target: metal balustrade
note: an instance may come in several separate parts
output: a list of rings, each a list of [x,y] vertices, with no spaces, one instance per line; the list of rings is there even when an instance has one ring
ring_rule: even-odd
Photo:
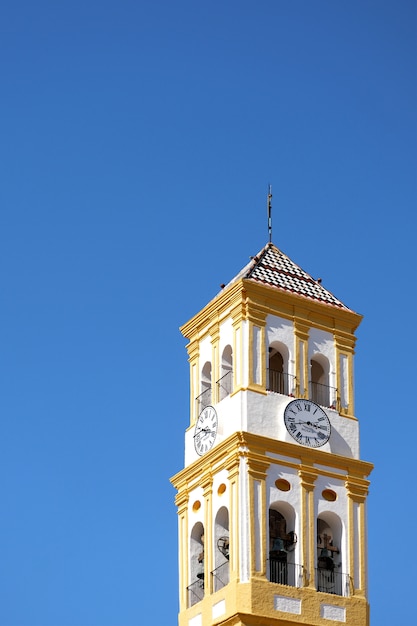
[[[350,584],[350,578],[346,573],[337,572],[333,569],[316,568],[316,587],[317,591],[342,596],[347,596],[351,595]]]
[[[204,595],[204,579],[199,579],[187,587],[188,603],[188,608],[199,602],[203,599]]]
[[[206,389],[198,396],[197,396],[195,400],[196,404],[196,414],[199,415],[204,408],[212,404],[212,391],[211,386]]]
[[[230,370],[223,375],[216,383],[218,389],[218,393],[219,401],[223,400],[226,397],[231,394],[233,382],[233,372],[234,371]]]
[[[269,558],[269,578],[270,582],[296,587],[300,587],[303,586],[303,566],[295,563],[288,563],[284,560],[276,558]]]
[[[226,561],[211,572],[212,577],[213,589],[214,592],[218,591],[229,583],[229,563],[230,562]]]
[[[283,395],[290,395],[294,394],[295,388],[295,381],[296,377],[292,375],[285,372],[276,371],[271,369],[267,369],[267,390],[282,394]]]
[[[337,408],[338,403],[337,394],[337,388],[311,381],[309,381],[310,393],[310,399],[317,404],[325,407],[332,408]]]

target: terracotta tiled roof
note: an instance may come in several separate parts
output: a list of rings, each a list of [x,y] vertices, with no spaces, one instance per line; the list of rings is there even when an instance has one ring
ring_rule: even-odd
[[[268,243],[234,279],[229,284],[234,282],[239,279],[244,278],[289,292],[344,309],[349,309],[331,293],[322,286],[319,281],[314,279],[292,261],[272,243]]]

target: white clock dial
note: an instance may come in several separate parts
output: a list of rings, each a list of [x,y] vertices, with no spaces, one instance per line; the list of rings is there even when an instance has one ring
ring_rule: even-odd
[[[284,422],[289,434],[299,443],[311,447],[319,447],[328,442],[331,432],[331,426],[328,416],[322,408],[310,400],[301,399],[297,399],[290,402],[285,409],[284,414]]]
[[[218,421],[216,411],[212,406],[206,406],[198,417],[195,428],[194,437],[194,444],[197,454],[201,455],[210,450],[214,443],[217,435]]]

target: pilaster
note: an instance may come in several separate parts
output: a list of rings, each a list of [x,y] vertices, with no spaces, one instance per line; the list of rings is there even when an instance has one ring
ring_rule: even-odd
[[[315,482],[319,473],[312,468],[301,468],[298,473],[300,480],[302,492],[301,522],[302,534],[302,561],[306,578],[307,586],[315,590],[315,549],[316,519],[314,505],[314,494]]]

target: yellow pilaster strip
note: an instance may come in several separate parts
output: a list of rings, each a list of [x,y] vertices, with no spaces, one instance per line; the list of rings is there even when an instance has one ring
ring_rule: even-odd
[[[336,361],[337,375],[337,386],[340,398],[343,384],[341,369],[341,358],[342,356],[346,357],[347,364],[348,386],[347,392],[348,398],[348,406],[345,408],[340,408],[341,412],[350,416],[354,416],[354,386],[353,363],[354,348],[356,340],[355,336],[352,334],[335,334]]]
[[[308,376],[309,372],[308,361],[308,343],[309,329],[307,325],[296,319],[294,321],[295,349],[295,372],[298,372],[296,383],[296,397],[308,397]]]
[[[239,564],[238,560],[239,550],[239,483],[239,456],[236,455],[232,457],[227,465],[229,485],[229,509],[231,517],[230,516],[229,539],[229,556],[230,580],[235,580],[238,578]]]
[[[349,376],[348,381],[349,379],[348,389],[349,399],[348,414],[354,417],[355,413],[355,405],[354,382],[354,371],[353,356],[353,352],[348,355],[348,368]]]
[[[264,517],[267,515],[266,506],[266,473],[270,464],[270,460],[254,459],[249,453],[248,457],[249,491],[251,518],[251,572],[265,576],[266,570],[266,537],[267,519]],[[255,485],[259,482],[259,491]],[[259,496],[257,499],[256,494]]]
[[[265,344],[265,337],[266,315],[265,311],[258,310],[251,305],[248,306],[249,332],[249,375],[248,388],[266,394],[266,367]],[[259,339],[256,342],[255,338]]]
[[[359,561],[358,566],[359,578],[358,585],[355,589],[354,594],[360,596],[366,596],[367,591],[366,586],[367,577],[366,566],[366,553],[367,549],[366,532],[365,506],[366,498],[368,493],[369,481],[357,478],[348,478],[346,482],[346,487],[349,500],[349,527],[348,534],[350,542],[349,549],[349,563],[350,575],[354,581],[355,563],[355,556],[357,553]],[[359,523],[356,533],[356,528],[354,516],[354,504],[357,503]]]
[[[219,401],[219,397],[217,381],[219,380],[220,376],[220,358],[219,354],[220,332],[219,324],[218,323],[210,327],[210,333],[212,349],[212,370],[211,379],[212,389],[212,403],[216,403]]]
[[[214,532],[212,516],[212,490],[213,480],[211,472],[208,472],[202,476],[201,483],[203,490],[203,495],[205,502],[204,533],[204,579],[205,583],[204,588],[205,594],[209,594],[213,591],[212,586],[211,573],[214,568],[213,561],[213,530]]]
[[[175,502],[178,508],[178,532],[179,554],[179,606],[181,612],[187,608],[187,589],[189,574],[189,558],[188,535],[188,507],[189,497],[188,492],[185,488],[177,494]]]
[[[305,579],[308,587],[315,589],[315,547],[316,525],[314,506],[314,484],[317,478],[318,474],[313,468],[303,468],[299,470],[302,492],[302,508],[301,512],[302,518],[301,526],[303,535],[302,540],[302,562],[305,568],[304,573]]]
[[[190,425],[194,424],[196,420],[196,398],[199,394],[198,390],[199,386],[199,346],[198,340],[195,339],[188,344],[187,349],[189,355],[190,373]]]

